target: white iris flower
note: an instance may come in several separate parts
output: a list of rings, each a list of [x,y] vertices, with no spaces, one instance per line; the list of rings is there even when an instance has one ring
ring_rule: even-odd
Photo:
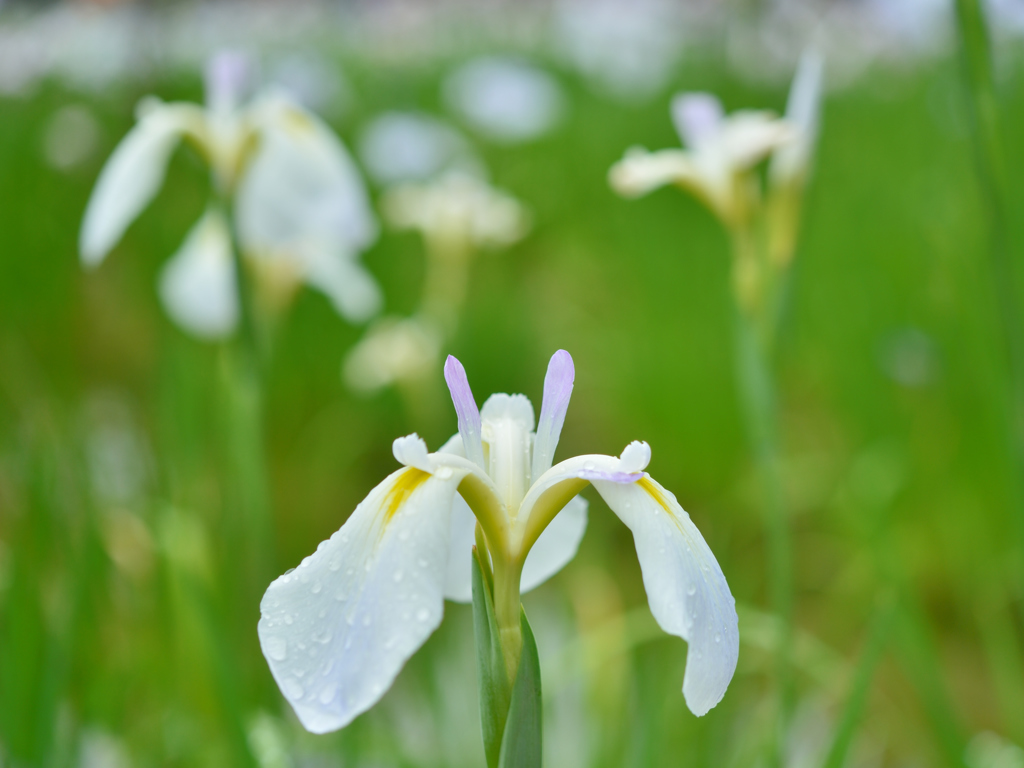
[[[687,639],[689,649],[682,691],[690,710],[701,716],[720,701],[735,671],[738,653],[738,630],[734,599],[714,555],[676,498],[644,471],[651,457],[647,443],[633,442],[619,456],[583,455],[551,465],[573,388],[574,370],[570,354],[559,350],[549,363],[539,421],[535,424],[532,403],[523,395],[494,394],[478,410],[461,363],[449,356],[444,370],[458,417],[459,432],[434,454],[416,434],[395,440],[394,455],[403,466],[374,488],[338,531],[295,569],[273,581],[262,600],[258,636],[274,677],[304,726],[317,734],[342,728],[380,699],[404,664],[441,623],[444,598],[465,602],[471,595],[471,548],[475,537],[489,556],[494,575],[494,606],[505,652],[518,658],[520,595],[553,575],[574,556],[586,525],[588,503],[577,495],[590,483],[633,533],[652,613],[665,632]]]
[[[237,244],[254,274],[259,295],[275,306],[287,301],[302,281],[326,294],[341,315],[357,322],[376,314],[381,302],[378,286],[356,257],[377,238],[378,229],[360,176],[340,140],[317,117],[279,93],[264,91],[246,104],[240,103],[249,67],[245,59],[232,53],[215,56],[207,72],[207,106],[186,103],[165,103],[150,98],[140,105],[137,124],[124,138],[105,165],[87,207],[80,235],[80,257],[87,267],[96,267],[161,188],[170,156],[183,138],[196,145],[211,165],[216,200],[202,216],[160,275],[160,295],[170,315],[184,328],[204,338],[222,338],[237,326],[239,308],[231,226],[226,203],[231,200]]]

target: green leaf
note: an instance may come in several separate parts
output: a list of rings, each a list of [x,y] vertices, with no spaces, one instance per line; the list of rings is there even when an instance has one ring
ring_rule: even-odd
[[[523,646],[502,741],[499,768],[540,768],[542,757],[542,705],[541,676],[536,643],[524,611],[521,610],[521,619]]]
[[[478,662],[481,722],[485,752],[488,768],[498,768],[504,731],[512,693],[507,674],[494,610],[489,567],[482,561],[478,549],[473,547],[473,581],[472,585],[474,624]]]

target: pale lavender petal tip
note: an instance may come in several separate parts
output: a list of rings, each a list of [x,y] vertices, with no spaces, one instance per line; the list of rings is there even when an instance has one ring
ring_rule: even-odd
[[[690,149],[694,149],[717,133],[724,118],[724,112],[720,101],[712,94],[700,92],[678,93],[672,100],[671,111],[674,124],[685,146]]]
[[[462,437],[466,452],[468,458],[483,468],[483,455],[481,439],[481,417],[469,384],[465,369],[459,360],[450,354],[444,365],[444,374],[457,415],[459,432]]]
[[[214,109],[231,109],[236,107],[241,101],[250,78],[252,66],[249,56],[239,50],[223,50],[213,55],[207,64],[205,72],[206,99],[209,106]]]
[[[536,433],[533,458],[532,476],[535,479],[552,466],[553,459],[573,390],[575,370],[571,355],[565,350],[559,350],[551,357],[545,378],[542,405]]]
[[[611,472],[596,470],[588,470],[584,469],[577,473],[577,477],[585,480],[592,481],[596,480],[624,484],[634,483],[644,477],[644,472],[633,472],[635,473],[617,471]]]

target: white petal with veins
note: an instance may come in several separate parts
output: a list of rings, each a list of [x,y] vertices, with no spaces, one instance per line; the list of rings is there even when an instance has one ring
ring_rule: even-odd
[[[462,474],[453,471],[445,478],[431,476],[416,469],[404,468],[390,475],[368,495],[338,532],[318,547],[299,567],[272,582],[263,598],[258,629],[261,647],[277,683],[307,730],[324,733],[342,728],[381,699],[407,660],[441,623],[451,504]]]
[[[201,108],[188,104],[161,104],[148,109],[117,147],[104,166],[88,203],[80,234],[79,248],[83,263],[88,266],[98,265],[120,239],[129,225],[149,203],[162,185],[168,161],[183,134],[190,131],[201,131],[204,118]]]
[[[688,652],[683,684],[683,693],[688,706],[695,715],[702,716],[721,700],[735,671],[738,655],[738,623],[734,600],[716,559],[696,527],[671,493],[647,476],[636,483],[626,484],[595,480],[593,484],[608,505],[632,531],[652,614],[664,631],[688,640]]]

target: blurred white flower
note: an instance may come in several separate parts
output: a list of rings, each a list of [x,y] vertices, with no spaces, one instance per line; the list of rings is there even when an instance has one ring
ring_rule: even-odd
[[[269,85],[281,89],[305,108],[323,114],[343,112],[351,99],[350,86],[338,66],[324,57],[308,51],[289,53],[269,63]]]
[[[407,319],[388,317],[377,321],[371,326],[363,338],[349,353],[344,363],[343,374],[348,385],[357,391],[369,393],[400,382],[421,379],[436,368],[441,350],[442,334],[427,321],[413,317]]]
[[[552,129],[564,111],[564,96],[556,81],[547,73],[521,60],[491,56],[476,59],[462,66],[448,77],[444,84],[444,94],[451,108],[478,132],[495,141],[509,144],[535,139]]]
[[[678,63],[682,49],[681,41],[685,31],[680,6],[667,0],[563,0],[557,4],[555,23],[558,47],[580,71],[613,96],[630,101],[646,100],[663,88]]]
[[[78,750],[77,768],[130,768],[133,764],[125,744],[115,736],[101,729],[90,727],[82,730]]]
[[[971,739],[965,751],[964,760],[968,768],[1024,768],[1024,749],[999,735],[990,731],[986,731],[978,734]]]
[[[48,165],[58,170],[65,171],[71,170],[90,158],[96,150],[100,133],[100,126],[92,112],[83,105],[72,104],[62,107],[55,112],[48,122],[43,135],[43,155]]]
[[[652,152],[639,148],[630,149],[623,160],[612,167],[609,178],[614,189],[624,196],[637,197],[669,183],[690,190],[727,224],[735,223],[746,211],[741,175],[763,160],[775,149],[794,139],[795,129],[769,112],[742,110],[725,116],[719,99],[708,93],[683,93],[672,100],[671,110],[676,129],[687,150],[668,149]]]
[[[688,654],[682,689],[690,711],[703,716],[723,698],[737,664],[739,636],[734,599],[713,553],[674,496],[645,473],[651,454],[647,443],[633,442],[619,456],[585,455],[552,464],[575,380],[572,359],[563,349],[551,357],[539,419],[535,424],[533,407],[524,395],[493,394],[479,411],[462,365],[450,356],[444,369],[458,420],[458,433],[434,454],[416,434],[396,439],[392,451],[402,467],[381,482],[353,512],[343,526],[295,569],[274,580],[263,597],[257,635],[274,678],[305,728],[319,734],[342,728],[381,699],[405,663],[441,623],[445,599],[465,599],[469,592],[472,532],[479,525],[493,571],[494,611],[511,680],[519,659],[521,592],[543,583],[573,558],[587,521],[587,503],[577,495],[590,483],[632,532],[652,613],[664,631],[688,641]]]
[[[387,112],[375,118],[363,131],[359,143],[359,154],[365,168],[374,180],[383,185],[409,181],[424,181],[452,169],[479,174],[483,167],[464,137],[449,125],[427,114],[415,112]]]
[[[188,330],[210,339],[230,334],[237,322],[238,300],[233,268],[224,257],[232,255],[231,229],[221,207],[233,197],[237,238],[243,255],[253,266],[257,281],[284,281],[284,285],[258,286],[265,293],[288,296],[300,280],[325,293],[343,316],[354,321],[365,320],[379,309],[380,295],[375,282],[356,257],[375,240],[378,231],[361,178],[339,139],[320,120],[279,93],[263,92],[247,104],[242,103],[249,76],[249,62],[239,54],[225,53],[213,58],[207,72],[207,106],[147,100],[140,105],[138,123],[120,143],[103,169],[85,213],[80,238],[80,255],[85,266],[97,266],[160,189],[170,156],[182,138],[196,144],[210,164],[219,201],[195,227],[161,277],[161,293],[172,317]],[[285,262],[287,269],[260,266]]]
[[[428,239],[463,242],[474,247],[496,247],[510,245],[523,237],[529,229],[530,221],[528,213],[516,199],[470,174],[451,172],[428,184],[409,183],[396,186],[388,191],[382,201],[383,214],[395,227],[419,230]]]

